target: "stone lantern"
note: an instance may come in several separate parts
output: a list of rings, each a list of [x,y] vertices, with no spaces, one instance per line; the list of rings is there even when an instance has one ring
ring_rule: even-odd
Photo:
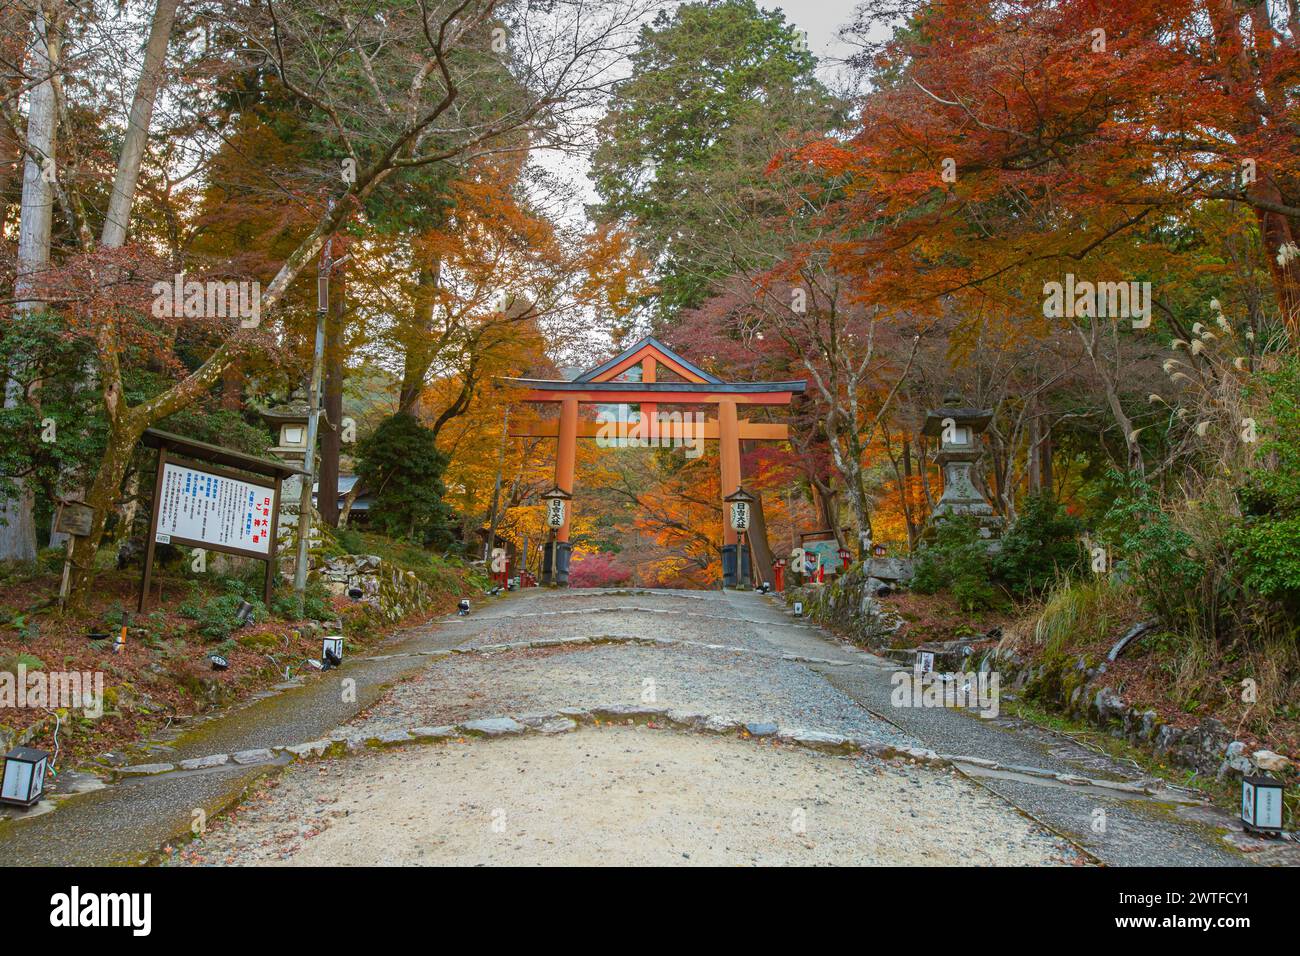
[[[261,416],[276,432],[276,445],[270,449],[271,453],[299,467],[304,465],[306,453],[307,425],[309,417],[309,409],[305,394],[300,388],[292,393],[287,403],[272,407],[262,412]],[[289,499],[288,480],[281,497]],[[289,481],[299,481],[298,475]]]
[[[295,389],[287,402],[267,409],[260,413],[264,421],[276,432],[276,444],[268,450],[274,455],[299,468],[305,468],[309,407],[305,390]],[[296,473],[283,481],[281,491],[278,532],[280,541],[282,574],[290,575],[294,559],[292,540],[297,528],[303,477]],[[313,509],[310,537],[310,545],[314,547],[320,544],[319,520]]]
[[[978,522],[981,537],[993,542],[1001,535],[1005,520],[997,514],[979,490],[973,476],[973,470],[981,452],[979,438],[994,416],[991,410],[967,407],[959,394],[948,393],[941,408],[928,412],[923,431],[924,435],[939,438],[940,445],[936,460],[943,470],[943,492],[931,515],[930,524],[943,517],[953,515],[973,516]]]

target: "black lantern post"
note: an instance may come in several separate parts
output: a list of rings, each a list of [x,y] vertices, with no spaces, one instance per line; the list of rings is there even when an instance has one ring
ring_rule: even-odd
[[[0,802],[23,807],[31,807],[43,797],[46,770],[50,754],[44,751],[20,746],[13,749],[5,757],[2,787],[0,791]]]

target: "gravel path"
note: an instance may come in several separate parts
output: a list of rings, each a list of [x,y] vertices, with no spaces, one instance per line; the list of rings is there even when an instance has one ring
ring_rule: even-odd
[[[913,746],[916,741],[873,716],[804,665],[755,655],[681,646],[650,647],[617,644],[552,648],[481,655],[459,655],[434,662],[419,676],[397,686],[349,726],[361,739],[402,727],[443,725],[485,716],[548,713],[564,707],[589,708],[621,704],[646,704],[749,721],[773,721],[781,726],[834,732],[900,746]]]
[[[174,859],[175,863],[339,865],[397,864],[774,864],[778,863],[1016,865],[1081,862],[1069,845],[954,771],[867,757],[829,756],[763,740],[609,724],[556,734],[407,745],[336,760],[293,764],[239,811]],[[492,716],[552,713],[560,709],[642,705],[844,735],[893,746],[913,746],[916,739],[874,715],[807,665],[780,657],[791,652],[857,664],[871,658],[799,622],[785,620],[773,607],[712,592],[532,592],[492,602],[444,626],[443,646],[455,641],[480,651],[430,658],[421,671],[391,689],[342,728],[359,740],[414,726],[435,726]],[[595,643],[492,651],[487,645],[527,641],[612,638],[677,641],[673,644]]]
[[[296,767],[250,802],[235,821],[220,824],[174,863],[313,865],[956,865],[967,866],[1064,864],[1077,861],[1069,847],[956,774],[792,751],[752,741],[699,737],[640,727],[605,727],[546,738],[536,737],[371,752],[344,762]]]

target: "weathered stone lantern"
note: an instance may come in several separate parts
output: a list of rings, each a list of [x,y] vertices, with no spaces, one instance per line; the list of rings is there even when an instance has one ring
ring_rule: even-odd
[[[261,416],[276,432],[277,444],[269,450],[272,454],[300,467],[305,463],[307,431],[309,412],[307,400],[302,390],[295,390],[287,403],[272,407],[262,412]],[[290,499],[287,480],[281,498]],[[298,475],[289,480],[300,480]]]
[[[928,413],[923,430],[924,435],[939,438],[940,445],[936,460],[943,470],[943,492],[930,518],[931,528],[935,521],[947,516],[971,516],[977,519],[981,537],[993,542],[1001,535],[1005,521],[994,510],[977,487],[972,473],[981,452],[978,439],[993,418],[992,410],[967,407],[959,394],[948,393],[941,407]]]
[[[285,404],[274,406],[261,412],[261,417],[275,431],[277,442],[269,451],[275,456],[300,469],[304,468],[307,450],[307,427],[310,413],[305,390],[295,389]],[[291,577],[295,556],[289,545],[297,528],[302,486],[302,474],[294,474],[282,482],[278,532],[281,548],[281,573]],[[309,544],[318,547],[320,539],[318,515],[313,512]]]

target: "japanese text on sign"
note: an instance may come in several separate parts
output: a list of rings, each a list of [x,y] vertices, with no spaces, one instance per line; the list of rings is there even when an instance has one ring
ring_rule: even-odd
[[[552,529],[558,529],[564,526],[565,520],[565,503],[563,499],[557,498],[551,498],[547,500],[547,526]]]
[[[266,487],[168,462],[162,475],[155,541],[167,543],[174,537],[202,543],[214,547],[269,554],[272,535],[273,490]]]

